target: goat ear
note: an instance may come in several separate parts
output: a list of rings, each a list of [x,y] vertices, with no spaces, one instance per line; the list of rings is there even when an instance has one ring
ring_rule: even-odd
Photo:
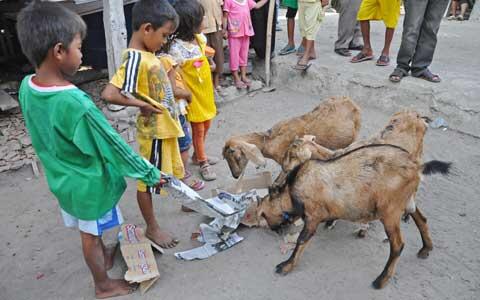
[[[254,145],[249,143],[243,142],[239,144],[239,145],[242,151],[248,159],[258,166],[262,166],[263,168],[266,164],[266,161],[263,155],[258,148]]]

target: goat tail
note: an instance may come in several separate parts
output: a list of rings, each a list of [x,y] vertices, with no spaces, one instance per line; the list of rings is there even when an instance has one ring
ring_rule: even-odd
[[[443,175],[449,174],[452,163],[451,162],[447,162],[435,160],[434,160],[427,162],[422,165],[422,174],[426,175],[430,175],[434,174],[439,173]]]

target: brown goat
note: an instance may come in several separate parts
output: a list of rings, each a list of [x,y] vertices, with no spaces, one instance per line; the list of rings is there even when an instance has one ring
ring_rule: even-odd
[[[426,129],[425,121],[415,112],[403,112],[393,116],[388,126],[380,134],[380,138],[389,139],[389,144],[376,144],[368,142],[362,142],[338,155],[325,161],[309,160],[294,169],[288,176],[286,185],[280,189],[280,193],[273,193],[265,197],[259,205],[258,214],[266,220],[272,230],[295,217],[303,218],[305,225],[299,237],[294,251],[288,260],[278,265],[276,269],[278,273],[285,274],[291,271],[298,261],[320,223],[331,220],[340,219],[356,222],[364,222],[380,220],[383,224],[390,243],[390,256],[383,271],[372,284],[376,288],[383,288],[393,273],[404,244],[400,229],[400,220],[405,211],[412,216],[421,234],[423,246],[417,255],[421,258],[426,258],[433,247],[424,215],[418,208],[408,209],[413,200],[419,184],[421,174],[448,173],[450,164],[437,161],[421,164],[420,160],[423,147],[423,139]],[[416,141],[415,143],[405,142],[392,138],[394,136],[405,136],[407,141]],[[414,136],[402,135],[407,131]]]
[[[312,135],[316,137],[317,143],[329,149],[340,149],[349,145],[357,138],[360,127],[360,110],[356,104],[350,99],[346,97],[333,97],[325,101],[310,112],[301,116],[277,123],[271,129],[266,132],[256,132],[230,138],[225,144],[223,151],[223,156],[227,161],[233,177],[238,178],[243,172],[249,160],[258,165],[265,165],[265,158],[270,158],[280,164],[288,147],[297,136]]]

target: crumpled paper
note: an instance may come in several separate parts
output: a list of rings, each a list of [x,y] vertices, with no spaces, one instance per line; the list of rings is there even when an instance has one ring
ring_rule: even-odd
[[[184,183],[173,176],[162,173],[162,177],[166,182],[163,186],[169,193],[174,198],[178,200],[185,206],[213,219],[209,224],[200,224],[200,234],[197,240],[205,244],[200,247],[174,254],[178,259],[189,260],[204,259],[230,248],[244,239],[234,232],[241,222],[244,215],[251,204],[258,201],[256,190],[253,190],[239,194],[234,194],[223,191],[219,191],[218,195],[212,198],[206,199],[203,198]]]

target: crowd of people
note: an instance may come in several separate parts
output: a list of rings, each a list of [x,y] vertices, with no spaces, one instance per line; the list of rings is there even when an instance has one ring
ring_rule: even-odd
[[[122,223],[123,217],[117,203],[127,187],[124,177],[137,178],[137,201],[146,225],[146,237],[162,248],[174,248],[179,241],[161,229],[153,209],[152,194],[161,194],[162,184],[161,171],[183,180],[194,190],[202,190],[205,181],[216,180],[216,175],[211,166],[218,162],[218,158],[207,155],[206,146],[210,125],[217,114],[213,91],[221,89],[220,81],[224,63],[224,38],[228,41],[228,59],[236,87],[240,89],[249,88],[250,82],[246,70],[251,37],[255,35],[251,11],[261,9],[269,0],[140,0],[133,6],[132,17],[133,34],[123,54],[123,62],[101,95],[108,102],[120,105],[138,107],[140,112],[136,124],[139,154],[132,150],[111,126],[87,94],[72,84],[68,78],[77,72],[82,62],[82,41],[86,34],[86,25],[80,17],[57,3],[35,1],[22,10],[18,16],[17,29],[22,50],[35,69],[35,74],[27,76],[21,84],[19,99],[27,128],[31,137],[33,146],[44,167],[49,187],[58,200],[65,226],[77,228],[80,232],[84,257],[94,279],[96,296],[100,298],[124,295],[132,292],[132,286],[123,280],[113,280],[108,277],[107,270],[112,267],[112,251],[107,250],[101,239],[103,232]],[[389,80],[397,82],[408,74],[434,82],[439,82],[440,78],[429,71],[436,43],[436,33],[449,0],[405,0],[404,29],[396,67]],[[335,53],[344,56],[352,56],[351,50],[361,51],[350,60],[355,64],[374,58],[369,36],[370,21],[383,20],[386,27],[385,44],[377,63],[381,67],[389,64],[390,45],[400,14],[400,0],[340,0],[338,38],[335,44]],[[284,0],[287,10],[288,44],[280,50],[281,56],[297,52],[299,59],[294,68],[301,70],[308,68],[310,60],[315,59],[315,39],[324,15],[322,7],[328,5],[328,0]],[[293,36],[297,12],[302,40],[300,47],[296,48]],[[187,169],[189,162],[198,166],[198,175]],[[188,151],[193,147],[192,157]]]
[[[390,65],[390,53],[391,43],[399,20],[402,0],[339,0],[331,2],[339,14],[338,27],[338,38],[334,45],[334,52],[339,55],[347,57],[352,56],[352,51],[360,51],[349,60],[353,63],[358,63],[373,60],[375,56],[370,42],[370,21],[381,20],[385,25],[385,35],[384,46],[375,64],[384,67]],[[389,77],[390,81],[397,83],[410,73],[414,77],[421,78],[431,82],[437,83],[441,81],[440,76],[432,73],[429,69],[436,47],[437,35],[442,18],[449,2],[448,0],[422,0],[418,1],[406,0],[403,3],[405,10],[402,39],[401,45],[397,57],[397,66]],[[322,15],[321,8],[327,5],[329,1],[301,0],[284,0],[284,4],[287,8],[287,26],[288,42],[286,46],[280,50],[279,55],[285,55],[296,52],[301,58],[293,68],[304,70],[310,66],[309,61],[316,58],[315,50],[312,45],[306,50],[306,45],[313,44]],[[318,5],[318,11],[309,7],[307,12],[316,16],[309,16],[303,12],[299,12],[299,22],[302,39],[302,45],[295,50],[294,31],[296,13],[308,3]],[[464,1],[452,1],[452,14],[455,19],[463,20],[468,4]],[[457,2],[461,4],[461,15],[455,17]]]

